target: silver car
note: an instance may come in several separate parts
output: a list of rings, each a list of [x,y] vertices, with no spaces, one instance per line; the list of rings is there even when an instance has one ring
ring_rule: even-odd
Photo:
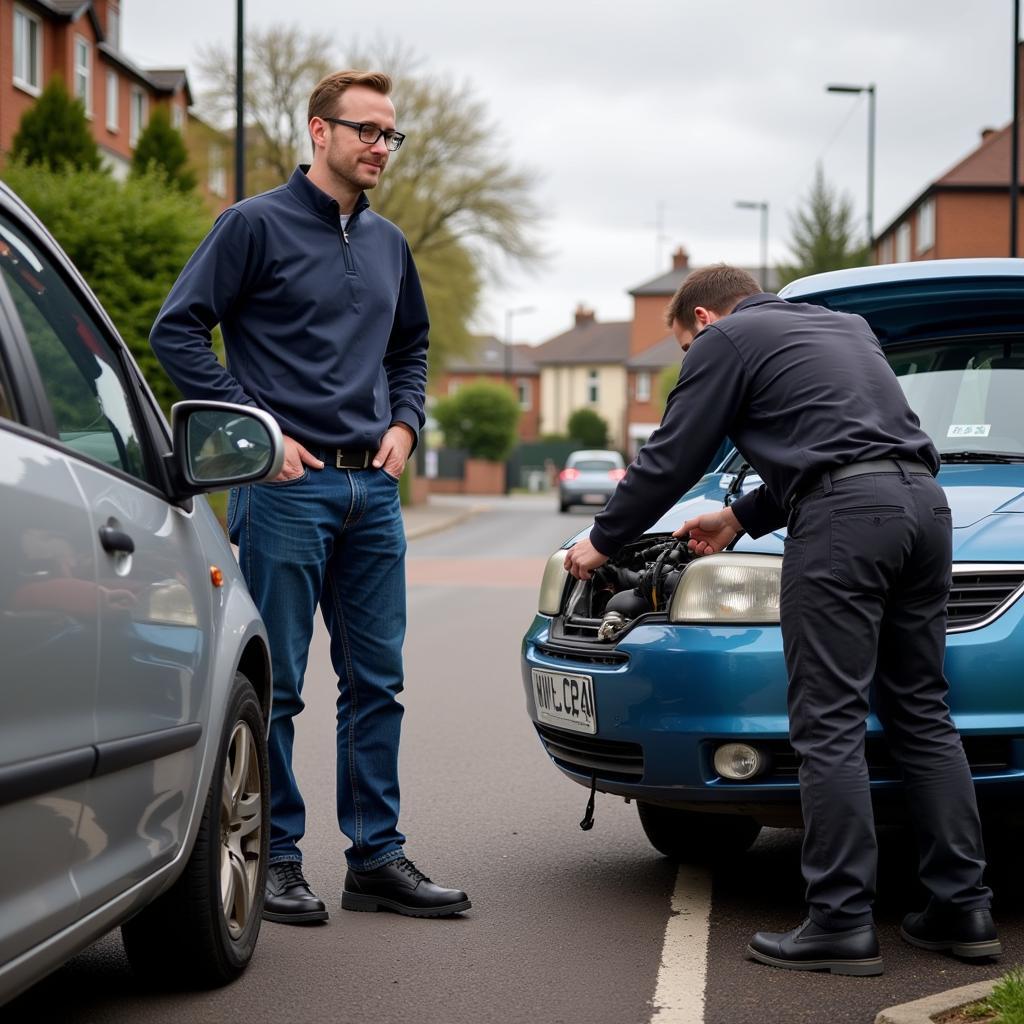
[[[271,416],[250,408],[207,401],[175,405],[170,431],[126,347],[85,283],[42,226],[5,186],[0,185],[0,1004],[6,1001],[114,927],[121,926],[126,953],[137,972],[160,981],[204,985],[228,982],[246,968],[259,933],[269,830],[266,728],[271,692],[267,636],[216,518],[200,493],[277,475],[284,456],[281,434]]]
[[[624,460],[619,452],[610,450],[577,450],[568,455],[565,466],[559,475],[559,506],[562,513],[569,510],[570,506],[579,504],[603,507],[625,474]]]

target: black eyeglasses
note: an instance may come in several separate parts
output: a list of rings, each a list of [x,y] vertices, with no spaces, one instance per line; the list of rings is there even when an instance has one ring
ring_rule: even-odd
[[[362,122],[354,122],[333,117],[322,116],[321,120],[349,127],[357,131],[361,142],[367,145],[374,145],[382,136],[388,149],[392,152],[397,151],[405,140],[405,134],[392,130],[384,130],[373,124]]]

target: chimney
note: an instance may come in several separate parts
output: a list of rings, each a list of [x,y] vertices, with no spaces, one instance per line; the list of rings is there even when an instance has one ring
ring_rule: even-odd
[[[586,307],[580,302],[575,311],[575,328],[589,325],[595,323],[595,314],[594,310]]]
[[[680,245],[672,254],[672,270],[688,269],[689,265],[689,259],[688,252]]]
[[[980,133],[982,142],[986,141],[989,137],[996,133],[996,129],[989,126],[985,126],[987,127],[982,128]]]

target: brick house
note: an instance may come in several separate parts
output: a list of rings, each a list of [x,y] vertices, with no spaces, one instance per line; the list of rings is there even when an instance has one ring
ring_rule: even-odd
[[[173,126],[183,133],[194,165],[200,172],[200,188],[216,210],[224,208],[233,191],[226,180],[221,196],[211,189],[205,169],[209,143],[207,133],[192,129],[195,119],[188,114],[193,98],[184,68],[141,69],[121,49],[122,0],[0,0],[0,165],[9,153],[23,113],[31,107],[53,75],[60,75],[72,95],[83,101],[91,131],[105,163],[118,180],[127,176],[134,148],[154,108],[166,107]]]
[[[533,359],[534,348],[524,344],[509,346],[493,336],[480,336],[475,339],[476,347],[472,356],[450,360],[444,371],[429,382],[429,394],[435,398],[449,397],[457,393],[458,389],[468,383],[484,380],[507,385],[514,390],[521,411],[518,429],[520,442],[536,441],[539,436],[540,410],[540,371]]]
[[[888,263],[947,258],[1008,256],[1010,249],[1010,212],[1009,189],[1011,165],[1011,124],[998,129],[982,129],[980,143],[953,167],[928,185],[877,236],[874,247],[875,263]],[[1022,192],[1018,224],[1018,253],[1024,253],[1024,196]],[[1018,61],[1024,70],[1024,42],[1018,45]],[[1019,168],[1024,172],[1024,135],[1023,131]],[[1021,88],[1024,93],[1024,78],[1022,74]]]

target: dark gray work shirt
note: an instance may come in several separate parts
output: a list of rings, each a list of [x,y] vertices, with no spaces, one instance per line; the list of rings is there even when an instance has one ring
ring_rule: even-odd
[[[745,530],[756,538],[785,525],[792,496],[819,481],[824,471],[855,462],[891,457],[918,460],[937,473],[939,455],[908,403],[875,335],[861,316],[828,310],[818,305],[787,302],[763,292],[741,301],[733,312],[701,332],[690,347],[661,424],[630,466],[605,509],[597,515],[590,539],[599,552],[610,556],[653,524],[700,478],[723,437],[728,436],[765,483],[733,503],[732,510]]]

